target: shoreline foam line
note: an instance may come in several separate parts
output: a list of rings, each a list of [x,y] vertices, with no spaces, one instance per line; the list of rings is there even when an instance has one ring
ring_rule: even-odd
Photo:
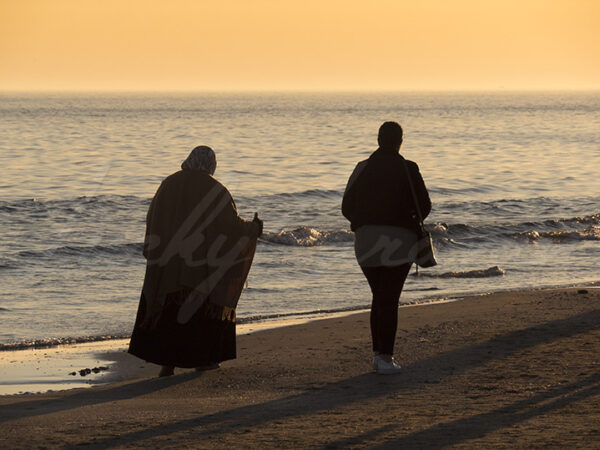
[[[74,389],[109,384],[139,377],[141,372],[145,376],[153,376],[159,367],[130,356],[126,352],[129,341],[129,337],[125,338],[56,346],[52,348],[33,348],[11,351],[0,352],[0,395],[27,394]],[[272,329],[301,325],[320,320],[326,320],[367,313],[368,309],[331,312],[327,314],[306,314],[300,317],[276,318],[243,324],[238,327],[238,335],[242,336]],[[511,291],[486,293],[448,298],[435,302],[400,305],[404,308],[434,305],[457,302],[464,300],[481,298],[485,296],[507,294]],[[582,290],[600,290],[600,282],[589,285],[579,285],[566,288],[538,289],[527,289],[513,290],[514,294],[523,293],[539,294],[546,292],[550,294],[557,291]],[[108,370],[81,376],[78,372],[83,369],[108,366]]]
[[[130,337],[118,339],[62,345],[49,348],[33,348],[11,351],[0,352],[0,395],[23,394],[57,391],[103,385],[140,377],[140,370],[146,376],[155,376],[159,367],[130,356],[127,352]],[[320,320],[327,320],[367,313],[368,309],[339,311],[327,314],[307,314],[297,318],[286,317],[241,324],[238,328],[238,336],[250,335],[257,332],[306,324]],[[401,305],[402,308],[425,306],[432,306],[495,295],[527,293],[534,295],[557,292],[600,290],[600,282],[589,285],[579,285],[575,287],[546,289],[527,289],[453,297],[434,302]],[[107,371],[92,372],[81,377],[79,370],[108,367]]]
[[[399,307],[416,306],[421,306],[439,303],[453,302],[468,297],[511,292],[565,289],[578,287],[585,288],[592,288],[600,286],[600,280],[589,280],[589,281],[556,285],[545,285],[532,287],[499,289],[476,293],[467,291],[450,293],[443,295],[432,295],[423,297],[419,299],[400,303]],[[9,352],[32,349],[47,349],[61,346],[130,339],[130,332],[126,333],[88,336],[47,338],[4,343],[0,343],[0,355],[4,352]],[[307,320],[319,320],[335,314],[345,315],[370,309],[370,304],[365,304],[340,308],[319,309],[307,311],[300,311],[285,313],[264,314],[245,317],[238,317],[237,321],[238,327],[238,333],[242,333],[239,328],[244,325],[249,325],[264,322],[305,320],[303,317],[311,317]],[[286,326],[284,323],[276,326]]]

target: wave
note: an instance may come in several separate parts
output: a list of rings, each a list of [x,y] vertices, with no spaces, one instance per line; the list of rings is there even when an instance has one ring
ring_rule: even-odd
[[[82,206],[129,206],[133,204],[140,205],[140,204],[147,205],[151,202],[151,197],[144,197],[133,195],[105,194],[93,196],[81,196],[64,199],[50,199],[28,198],[9,201],[0,201],[0,212],[14,212],[20,210],[43,209],[73,207]],[[305,198],[341,198],[343,191],[332,189],[310,189],[305,191],[276,193],[252,197],[243,195],[239,196],[239,200],[256,202],[258,200],[287,200],[296,198],[300,199]]]
[[[600,224],[600,214],[592,214],[594,215],[581,216],[577,216],[569,218],[552,219],[546,220],[539,222],[525,222],[525,224],[530,225],[534,225],[538,224],[546,227],[550,227],[558,225],[575,225]]]
[[[4,208],[8,210],[13,210],[21,208],[44,207],[71,205],[102,204],[117,204],[127,202],[150,201],[150,198],[146,198],[132,195],[103,194],[95,196],[80,196],[67,199],[48,199],[28,198],[10,201],[0,201],[0,211]]]
[[[320,230],[309,227],[301,227],[290,231],[281,231],[277,233],[265,232],[261,238],[262,241],[273,244],[303,247],[312,247],[335,243],[349,242],[353,242],[354,238],[354,233],[345,229],[328,231],[329,230]]]
[[[434,194],[445,195],[466,194],[470,194],[474,193],[476,194],[489,192],[493,192],[497,190],[497,186],[493,185],[485,185],[481,185],[473,186],[463,188],[435,187],[428,187],[428,191]]]
[[[559,242],[578,240],[599,240],[600,213],[591,215],[548,220],[498,224],[494,223],[471,224],[461,223],[450,224],[445,222],[439,222],[426,224],[426,230],[430,232],[434,239],[443,240],[466,238],[473,240],[482,240],[497,239],[501,237],[508,238],[522,238],[533,240],[543,237],[552,239]]]
[[[494,266],[486,269],[481,269],[466,271],[459,271],[439,273],[432,273],[421,271],[418,274],[414,273],[410,276],[433,278],[485,278],[492,277],[501,276],[505,275],[505,271],[498,266]]]
[[[459,223],[451,224],[444,222],[427,223],[425,229],[431,233],[436,247],[443,247],[448,245],[463,246],[465,241],[472,243],[477,242],[494,241],[500,238],[510,238],[526,236],[533,238],[546,237],[558,242],[563,242],[577,240],[598,240],[600,231],[600,214],[559,219],[554,219],[536,222],[528,222],[497,224],[469,224]],[[309,226],[303,226],[290,230],[284,230],[277,232],[265,232],[261,240],[266,243],[303,247],[309,247],[340,243],[354,242],[354,233],[346,229],[325,230]],[[592,225],[584,230],[572,229],[580,225]],[[532,231],[532,228],[536,228],[549,231]],[[555,229],[570,227],[571,229],[561,230]]]
[[[592,226],[582,230],[567,230],[543,232],[532,230],[524,232],[516,233],[513,236],[518,239],[522,239],[531,242],[535,242],[541,239],[548,239],[556,243],[580,241],[600,241],[600,227],[596,226]]]
[[[582,241],[600,241],[600,213],[595,215],[583,216],[538,222],[526,222],[511,224],[488,224],[474,225],[458,223],[452,224],[441,222],[426,224],[426,228],[432,235],[434,244],[438,249],[447,247],[454,248],[467,248],[473,245],[480,245],[505,239],[534,243],[544,240],[559,244],[565,244]],[[354,232],[343,228],[330,230],[307,226],[302,226],[291,230],[282,230],[278,232],[265,232],[259,241],[263,244],[303,247],[311,247],[340,244],[348,244],[354,242]],[[58,257],[107,256],[123,255],[136,257],[142,254],[143,242],[83,246],[69,245],[46,249],[21,251],[15,255],[20,258],[29,259]],[[15,267],[14,262],[0,262],[0,271]]]
[[[338,230],[320,230],[308,227],[300,227],[291,231],[265,232],[258,242],[280,245],[303,247],[311,247],[344,242],[353,242],[354,234],[350,231],[342,229]],[[59,256],[75,257],[84,256],[110,256],[119,255],[142,256],[143,243],[138,243],[126,243],[103,245],[81,246],[64,246],[40,250],[22,251],[16,254],[19,257],[28,259],[47,258]],[[0,269],[8,266],[0,265]]]
[[[26,349],[47,348],[62,345],[66,345],[96,342],[119,339],[125,339],[130,337],[130,334],[122,334],[120,335],[106,335],[94,336],[72,337],[51,338],[30,340],[6,343],[0,343],[0,351],[22,350]]]
[[[501,224],[489,224],[485,223],[480,225],[459,223],[438,222],[425,225],[431,231],[446,231],[451,228],[454,230],[470,230],[483,227],[511,227],[515,228],[528,226],[527,227],[537,226],[540,227],[554,227],[561,225],[577,225],[596,224],[600,225],[600,214],[591,214],[591,215],[554,219],[550,219],[538,221],[530,221],[511,223],[510,222]]]
[[[308,197],[325,198],[340,197],[343,195],[343,191],[337,190],[312,189],[308,190],[288,193],[278,193],[265,196],[261,196],[261,198],[304,198]]]
[[[38,258],[58,256],[82,256],[117,255],[121,255],[125,254],[133,256],[142,256],[143,243],[124,243],[122,244],[83,246],[65,246],[38,251],[23,251],[18,253],[18,256],[25,258]]]
[[[539,197],[524,199],[502,199],[487,201],[445,201],[435,202],[433,213],[447,223],[458,217],[468,217],[469,224],[479,220],[500,223],[505,220],[528,216],[538,218],[558,210],[574,211],[593,210],[597,208],[600,197],[590,197],[575,199],[566,199]],[[39,199],[33,198],[10,201],[0,201],[0,214],[19,217],[19,213],[29,214],[36,213],[56,213],[69,217],[74,215],[80,217],[89,215],[94,218],[119,211],[125,211],[142,218],[152,198],[133,195],[104,194],[95,196],[83,196],[66,199]],[[253,196],[241,195],[236,199],[243,211],[247,208],[262,211],[273,220],[282,215],[314,217],[324,215],[328,217],[338,216],[341,220],[340,207],[343,190],[337,189],[311,189],[297,192],[281,192]],[[551,216],[542,221],[534,218],[536,222],[548,225],[555,223],[598,223],[599,214],[588,216],[575,216],[568,219],[555,219]]]
[[[528,199],[503,199],[486,202],[440,202],[435,205],[434,216],[440,218],[435,222],[426,224],[426,229],[432,233],[434,244],[437,248],[468,248],[475,245],[496,245],[500,242],[517,241],[529,243],[546,241],[563,244],[581,241],[599,241],[600,213],[577,215],[582,210],[595,210],[599,198],[587,197],[575,203],[575,199],[568,200],[572,206],[565,206],[564,199],[539,197]],[[304,224],[296,228],[266,233],[260,241],[265,244],[310,247],[353,242],[353,233],[341,227],[347,226],[339,211],[342,190],[310,189],[305,191],[276,193],[252,197],[242,197],[243,215],[250,217],[250,211],[257,210],[262,211],[268,228],[281,223]],[[22,226],[22,223],[34,224],[41,219],[56,224],[67,222],[78,231],[87,232],[106,223],[108,227],[116,226],[123,221],[132,226],[132,216],[141,223],[151,198],[132,195],[107,195],[85,196],[62,200],[25,199],[13,201],[0,201],[0,215],[8,215],[10,226]],[[60,255],[64,256],[137,254],[141,253],[141,244],[134,243],[124,244],[80,246],[68,245],[52,249],[24,251],[17,255],[23,258]],[[543,218],[544,213],[548,215],[559,209],[573,212],[573,216],[561,218]],[[316,227],[316,223],[335,223],[331,228]],[[465,217],[465,223],[452,222],[457,217]],[[8,268],[0,260],[0,270]],[[529,222],[521,217],[533,217]]]
[[[0,218],[5,217],[18,223],[34,223],[40,220],[49,220],[51,224],[62,224],[68,221],[71,225],[76,220],[106,221],[110,218],[117,220],[124,220],[133,216],[143,218],[151,199],[128,195],[101,195],[89,197],[85,196],[68,199],[52,200],[31,198],[13,201],[0,201]]]
[[[568,243],[580,241],[600,241],[600,214],[587,216],[534,223],[529,222],[501,225],[478,225],[437,223],[426,224],[426,228],[432,235],[436,248],[453,247],[467,247],[474,244],[496,241],[503,238],[531,243],[545,239],[555,243]],[[266,244],[300,247],[311,247],[349,243],[354,242],[354,233],[346,228],[329,230],[305,226],[289,230],[282,230],[278,232],[265,232],[259,241]],[[141,256],[144,243],[123,243],[103,245],[79,246],[64,246],[40,250],[22,251],[16,254],[22,258],[46,258],[60,256],[72,257],[83,256],[111,256],[118,255]],[[584,229],[568,229],[556,230],[556,228],[568,225],[582,225],[592,224]],[[1,263],[0,269],[8,269],[14,265]],[[555,228],[544,232],[544,228]]]

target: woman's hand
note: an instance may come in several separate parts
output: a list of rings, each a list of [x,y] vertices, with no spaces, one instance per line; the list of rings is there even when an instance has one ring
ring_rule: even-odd
[[[256,223],[258,226],[258,237],[260,237],[262,235],[263,231],[263,222],[260,218],[259,220],[258,214],[256,211],[253,219],[253,223]]]

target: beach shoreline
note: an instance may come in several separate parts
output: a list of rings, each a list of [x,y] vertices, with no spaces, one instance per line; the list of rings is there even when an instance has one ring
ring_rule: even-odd
[[[600,287],[507,292],[469,297],[460,301],[401,308],[395,356],[405,370],[401,374],[388,377],[372,374],[368,314],[364,312],[243,334],[238,337],[238,359],[223,363],[220,369],[204,372],[179,369],[173,377],[157,378],[155,368],[149,365],[141,368],[139,360],[123,352],[109,353],[122,379],[89,388],[39,394],[0,396],[0,418],[6,431],[0,439],[0,445],[13,448],[38,446],[53,447],[85,445],[93,448],[157,446],[170,448],[193,447],[209,448],[255,447],[400,448],[456,446],[532,448],[537,447],[590,447],[600,439],[600,359]]]
[[[87,342],[21,349],[0,351],[0,397],[8,395],[31,395],[97,386],[140,377],[158,371],[160,367],[126,354],[130,338],[118,338]],[[322,314],[310,314],[299,316],[245,323],[237,326],[237,337],[265,330],[303,324],[315,320],[323,320],[363,313],[364,309]],[[80,372],[90,368],[91,373]],[[94,372],[95,367],[104,369]]]
[[[26,348],[4,349],[0,352],[0,396],[13,395],[31,395],[103,385],[143,376],[152,376],[160,370],[159,366],[122,354],[127,352],[129,337],[108,338],[91,336],[75,339],[75,343],[55,344],[48,344],[44,342]],[[265,330],[303,324],[317,320],[325,320],[368,312],[367,307],[324,312],[316,311],[273,317],[261,320],[238,323],[236,334],[239,336]],[[421,300],[399,304],[401,308],[459,301],[467,297],[489,295],[483,293],[475,295],[459,295],[439,297],[428,297]]]
[[[103,385],[148,376],[154,376],[160,369],[157,365],[143,361],[126,353],[129,345],[129,338],[113,338],[85,342],[0,351],[0,396],[11,395],[31,395]],[[317,311],[242,323],[237,325],[237,335],[240,336],[261,331],[304,324],[314,321],[328,320],[367,312],[366,307],[336,311],[319,312]],[[440,297],[427,297],[421,300],[400,304],[400,312],[403,308],[427,306],[465,300],[484,296],[514,293],[564,290],[569,289],[596,289],[599,282],[573,287],[545,287],[521,290],[501,290],[489,293],[471,294],[466,293]]]

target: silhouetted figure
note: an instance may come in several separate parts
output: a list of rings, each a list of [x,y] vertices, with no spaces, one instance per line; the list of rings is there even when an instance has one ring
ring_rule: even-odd
[[[414,201],[407,176],[408,172],[414,188],[423,218],[430,214],[431,204],[428,193],[416,163],[404,159],[399,153],[403,138],[403,130],[397,122],[386,122],[380,127],[378,137],[379,148],[366,160],[359,162],[348,181],[342,205],[342,213],[351,223],[351,228],[355,233],[355,253],[359,264],[369,284],[373,295],[370,320],[374,357],[372,366],[378,373],[385,374],[399,373],[401,367],[392,359],[397,326],[399,298],[405,281],[416,255],[417,247],[418,220]]]
[[[158,376],[174,375],[174,367],[194,367],[198,370],[217,368],[220,362],[236,358],[235,310],[252,262],[258,238],[262,232],[263,225],[256,213],[253,221],[246,221],[239,217],[233,200],[228,190],[213,177],[216,167],[216,158],[213,150],[204,145],[194,149],[182,165],[182,169],[163,180],[149,207],[143,254],[147,260],[146,272],[137,317],[130,344],[129,352],[147,361],[164,366]]]

